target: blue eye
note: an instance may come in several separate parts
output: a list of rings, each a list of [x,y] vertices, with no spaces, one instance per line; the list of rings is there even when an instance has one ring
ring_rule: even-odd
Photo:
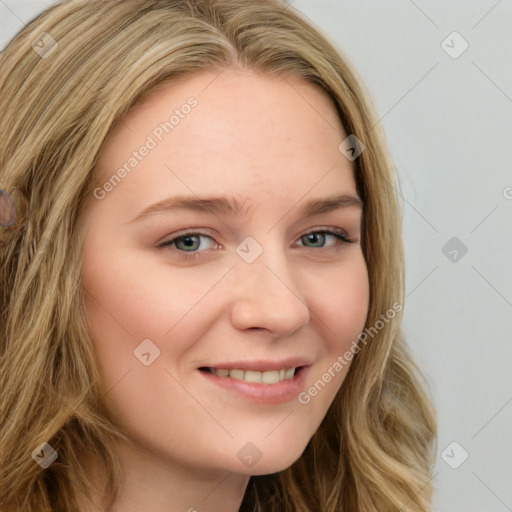
[[[201,239],[206,238],[214,241],[210,236],[200,233],[186,232],[188,233],[179,234],[171,239],[163,242],[157,247],[175,246],[180,252],[184,253],[182,256],[190,259],[200,255],[198,250],[201,245]]]
[[[306,234],[302,235],[301,240],[306,239],[310,242],[315,243],[319,243],[315,241],[319,239],[325,242],[326,236],[331,236],[336,238],[339,243],[353,243],[353,241],[349,239],[343,230],[333,229],[328,229],[320,230],[316,229],[308,232]],[[323,245],[319,248],[325,248]]]
[[[164,241],[157,246],[160,248],[173,247],[181,253],[180,256],[186,259],[192,259],[199,256],[202,251],[197,250],[201,247],[201,239],[205,238],[214,242],[213,238],[203,233],[193,232],[181,232],[172,238]],[[305,243],[319,244],[321,245],[303,246],[308,248],[329,249],[333,247],[348,243],[355,243],[349,239],[344,230],[338,229],[320,229],[316,228],[307,232],[300,237],[300,242]],[[326,239],[330,236],[335,238],[335,243],[328,247],[325,247]]]

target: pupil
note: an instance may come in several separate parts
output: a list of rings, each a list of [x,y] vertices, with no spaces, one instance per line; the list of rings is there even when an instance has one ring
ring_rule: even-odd
[[[325,236],[321,234],[317,234],[313,233],[313,234],[306,235],[309,237],[309,241],[314,244],[317,243],[318,245],[318,240],[315,243],[315,239],[319,239],[317,238],[321,236],[321,237]]]
[[[188,248],[192,248],[197,241],[197,237],[194,237],[188,236],[181,239],[184,245]]]

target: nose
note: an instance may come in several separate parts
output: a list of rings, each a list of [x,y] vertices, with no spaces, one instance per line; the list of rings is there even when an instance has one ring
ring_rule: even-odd
[[[283,251],[273,250],[266,248],[256,261],[249,264],[241,260],[236,263],[236,282],[233,287],[235,291],[232,298],[231,319],[233,326],[240,330],[251,329],[264,329],[272,332],[278,337],[283,337],[291,334],[310,322],[310,311],[293,275],[286,257]]]

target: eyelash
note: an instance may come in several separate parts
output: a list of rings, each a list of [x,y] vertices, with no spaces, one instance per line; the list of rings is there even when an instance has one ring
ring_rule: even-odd
[[[314,228],[307,231],[300,236],[299,239],[310,234],[329,234],[335,237],[342,244],[346,243],[351,244],[355,242],[348,238],[344,231],[340,229],[328,228]],[[211,236],[204,233],[188,231],[183,231],[177,233],[173,238],[162,242],[156,247],[163,248],[170,246],[179,240],[192,236],[200,236],[214,239]],[[183,258],[187,260],[192,260],[200,256],[202,251],[183,251],[179,249],[175,249],[179,252],[183,254]]]

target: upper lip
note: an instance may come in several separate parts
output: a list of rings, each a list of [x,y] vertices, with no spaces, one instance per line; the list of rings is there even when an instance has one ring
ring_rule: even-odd
[[[221,362],[212,364],[207,364],[200,366],[204,368],[225,369],[230,370],[237,369],[253,371],[270,371],[307,366],[313,363],[303,358],[294,357],[277,361],[260,360],[244,361]]]

